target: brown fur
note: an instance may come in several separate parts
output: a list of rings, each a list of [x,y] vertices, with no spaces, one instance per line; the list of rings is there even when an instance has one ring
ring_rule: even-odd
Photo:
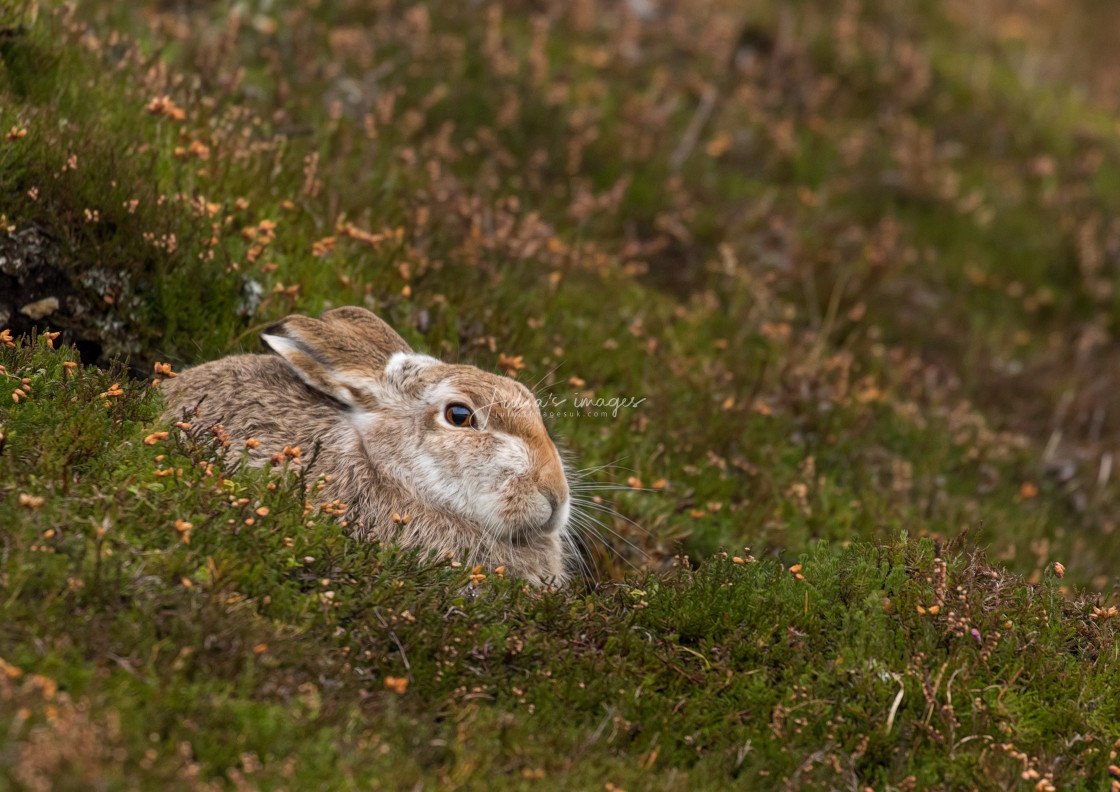
[[[317,497],[323,502],[340,501],[348,507],[344,518],[355,536],[438,552],[490,568],[505,566],[508,574],[524,576],[534,582],[566,580],[568,486],[563,466],[529,391],[512,380],[468,366],[444,364],[413,354],[405,341],[372,313],[353,306],[326,312],[320,319],[292,315],[267,329],[262,340],[279,355],[237,355],[192,368],[160,386],[169,403],[164,419],[189,421],[200,431],[221,423],[233,449],[242,449],[250,437],[261,442],[247,452],[252,465],[264,465],[286,446],[300,446],[305,461],[318,446],[315,471],[329,478]],[[446,398],[473,407],[480,429],[452,428],[442,419]],[[497,506],[476,516],[478,504],[469,498],[472,491],[484,492]],[[552,505],[553,516],[541,522],[542,496]],[[396,367],[386,368],[395,353],[405,353]],[[407,525],[395,522],[392,515],[409,515]],[[431,401],[442,393],[451,394],[442,401]]]

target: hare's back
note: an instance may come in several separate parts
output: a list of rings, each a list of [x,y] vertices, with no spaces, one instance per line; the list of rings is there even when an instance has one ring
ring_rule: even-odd
[[[248,354],[224,358],[189,369],[161,383],[160,389],[167,400],[166,420],[184,420],[204,428],[220,423],[231,440],[242,442],[252,437],[270,445],[280,442],[293,445],[312,440],[325,422],[331,422],[341,405],[306,385],[278,356]]]

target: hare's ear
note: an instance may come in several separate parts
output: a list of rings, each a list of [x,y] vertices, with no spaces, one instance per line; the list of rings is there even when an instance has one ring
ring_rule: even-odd
[[[268,327],[260,337],[264,345],[281,356],[301,379],[311,386],[349,405],[356,405],[377,386],[392,355],[399,352],[412,353],[410,346],[383,321],[367,310],[353,305],[325,312],[319,319],[296,315],[290,316]]]

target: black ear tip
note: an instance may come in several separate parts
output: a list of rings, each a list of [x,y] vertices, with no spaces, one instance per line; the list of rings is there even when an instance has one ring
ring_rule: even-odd
[[[269,336],[285,336],[284,321],[279,321],[267,326],[262,332],[259,337],[261,343],[264,348],[270,351],[275,351],[267,340]]]

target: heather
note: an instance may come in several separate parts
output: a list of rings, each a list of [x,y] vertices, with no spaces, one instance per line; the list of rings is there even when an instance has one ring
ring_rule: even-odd
[[[8,6],[0,42],[0,406],[0,783],[19,789],[671,788],[1098,789],[1109,784],[1118,719],[1115,566],[1120,550],[1113,456],[1120,163],[1106,68],[1085,84],[1080,67],[1042,60],[1050,17],[994,4],[982,25],[966,4],[695,2],[673,4],[87,3],[75,8]],[[348,303],[375,309],[417,349],[513,375],[554,400],[549,423],[591,488],[581,578],[566,589],[537,591],[496,571],[349,540],[317,501],[313,452],[276,461],[284,477],[250,469],[220,439],[162,423],[158,381],[193,363],[249,349],[270,320]]]

